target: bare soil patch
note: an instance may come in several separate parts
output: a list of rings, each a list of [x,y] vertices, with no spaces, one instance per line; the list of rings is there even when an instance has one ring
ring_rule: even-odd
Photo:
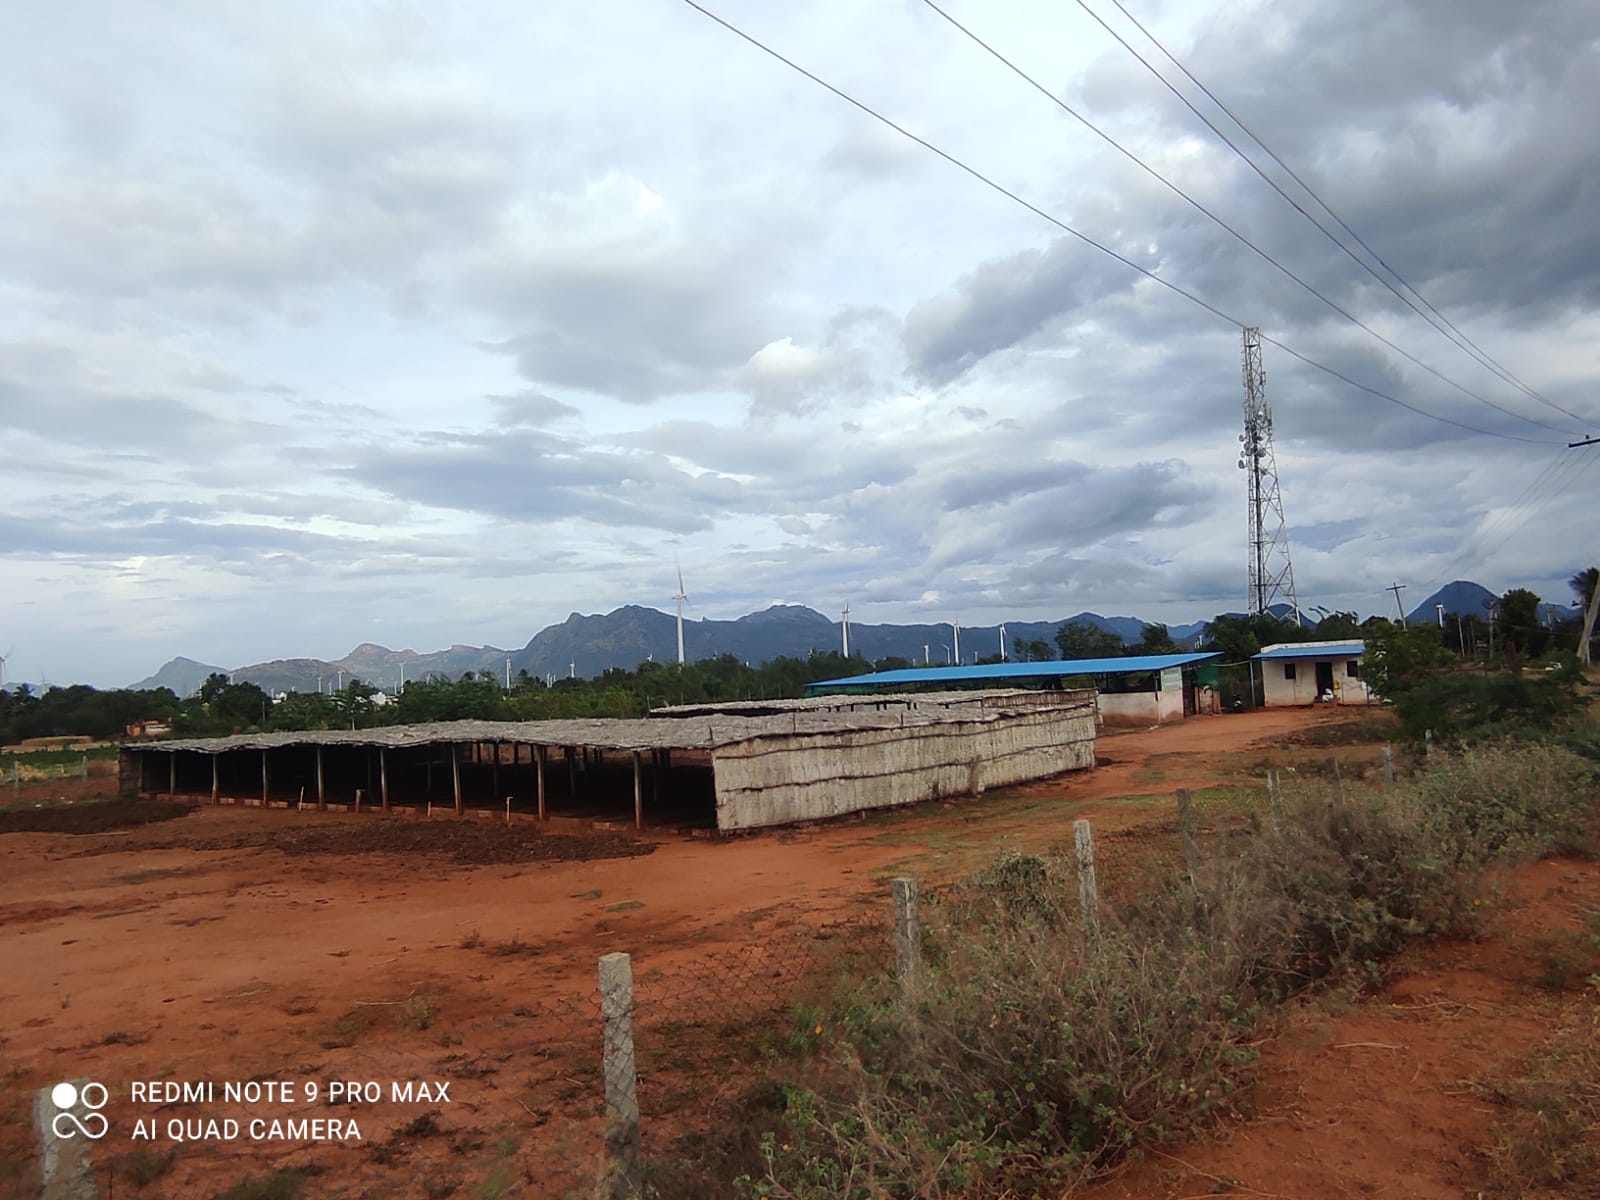
[[[527,824],[506,825],[486,819],[417,821],[409,818],[373,817],[286,828],[261,827],[214,836],[192,836],[167,840],[148,838],[140,841],[139,849],[209,851],[269,850],[292,856],[316,855],[349,856],[380,854],[445,860],[461,865],[486,865],[547,862],[577,862],[648,855],[657,849],[656,843],[613,832],[595,831],[581,835],[551,833]],[[113,853],[127,848],[110,842],[80,852],[86,855]]]
[[[195,810],[195,805],[146,800],[110,799],[27,807],[17,806],[0,808],[0,834],[17,833],[44,833],[74,835],[97,834],[169,821],[186,816]]]
[[[880,945],[887,963],[886,876],[904,871],[932,880],[961,873],[1007,847],[1040,849],[1070,840],[1072,820],[1087,816],[1107,842],[1104,885],[1171,845],[1171,789],[1259,786],[1262,764],[1374,763],[1377,745],[1283,747],[1286,736],[1350,719],[1346,711],[1287,710],[1216,717],[1103,737],[1097,771],[828,824],[725,840],[668,836],[652,841],[572,827],[201,806],[181,819],[84,836],[39,830],[0,839],[0,1197],[31,1194],[31,1093],[67,1077],[105,1081],[113,1132],[95,1150],[116,1197],[209,1200],[244,1182],[299,1171],[309,1197],[586,1196],[592,1191],[601,1124],[596,958],[619,949],[635,956],[647,1146],[702,1127],[711,1098],[749,1076],[750,1028],[724,1038],[714,1022],[756,1012],[772,1039],[806,1037],[784,1005],[802,948],[820,946],[837,958]],[[1151,1154],[1096,1197],[1211,1195],[1462,1195],[1465,1181],[1485,1175],[1498,1105],[1472,1081],[1499,1062],[1509,1070],[1560,1028],[1556,995],[1530,981],[1546,969],[1537,939],[1568,929],[1598,885],[1591,865],[1561,862],[1506,883],[1485,941],[1427,947],[1374,998],[1300,1007],[1265,1046],[1253,1117],[1206,1146],[1169,1149],[1195,1171]],[[358,1117],[362,1142],[133,1142],[132,1080],[453,1080],[449,1102],[329,1106],[325,1100],[232,1115]],[[158,1118],[230,1115],[222,1106],[172,1106]],[[865,942],[828,932],[861,926]]]

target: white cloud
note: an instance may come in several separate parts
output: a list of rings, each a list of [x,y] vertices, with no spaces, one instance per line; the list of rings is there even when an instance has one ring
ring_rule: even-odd
[[[1049,618],[1090,607],[1176,621],[1204,617],[1243,600],[1243,489],[1233,462],[1239,407],[1238,333],[1023,211],[680,6],[621,0],[579,6],[181,5],[159,12],[90,0],[23,12],[0,52],[0,473],[1,643],[20,646],[11,672],[119,684],[177,653],[232,663],[290,654],[340,654],[362,639],[517,644],[572,609],[667,601],[672,556],[691,561],[704,615],[734,616],[780,594],[834,612],[846,596],[877,620]],[[1269,381],[1299,584],[1310,600],[1378,611],[1385,583],[1447,573],[1561,589],[1596,477],[1577,462],[1528,509],[1506,510],[1555,453],[1556,433],[1481,406],[1356,331],[1100,143],[923,7],[725,0],[724,15],[1089,234],[1355,379],[1440,415],[1550,445],[1481,438],[1386,403],[1268,349]],[[1150,14],[1151,27],[1462,329],[1555,403],[1600,418],[1600,229],[1591,218],[1600,183],[1599,11],[1583,0],[1341,2],[1306,8],[1180,0]],[[1075,7],[956,5],[954,13],[1332,298],[1475,391],[1563,430],[1572,422],[1477,367],[1309,228]]]

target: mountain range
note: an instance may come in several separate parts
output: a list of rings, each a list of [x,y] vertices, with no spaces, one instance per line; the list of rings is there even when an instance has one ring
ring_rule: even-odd
[[[181,697],[193,693],[211,673],[230,674],[235,682],[252,682],[270,692],[331,690],[356,678],[391,691],[402,681],[437,675],[454,679],[468,671],[501,677],[523,671],[540,678],[593,677],[612,667],[631,670],[648,658],[667,663],[676,660],[676,625],[672,614],[630,604],[601,615],[572,614],[561,623],[544,628],[521,649],[460,645],[425,654],[364,643],[339,660],[285,659],[227,668],[176,657],[132,688],[170,688]],[[780,656],[798,657],[842,648],[841,623],[802,605],[778,605],[731,620],[684,620],[685,655],[691,661],[728,654],[755,665]],[[955,641],[950,624],[870,624],[851,622],[850,649],[872,661],[893,655],[917,663],[954,661]],[[1007,655],[1016,640],[1046,642],[1055,653],[1054,634],[1065,622],[1081,622],[1115,633],[1126,643],[1137,641],[1148,622],[1136,618],[1083,612],[1060,620],[1004,623]],[[1447,613],[1483,613],[1482,600],[1494,594],[1476,584],[1456,580],[1417,606],[1410,620],[1436,620],[1435,604],[1444,603]],[[962,662],[1000,652],[1000,625],[962,627],[959,637]],[[1170,626],[1169,633],[1178,644],[1190,647],[1198,641],[1206,621]]]

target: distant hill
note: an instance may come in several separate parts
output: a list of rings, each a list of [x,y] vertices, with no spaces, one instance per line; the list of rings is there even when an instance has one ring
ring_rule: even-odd
[[[534,677],[597,676],[611,668],[631,670],[646,659],[669,664],[677,660],[675,615],[639,605],[627,605],[603,614],[571,613],[564,621],[541,630],[521,649],[461,645],[426,653],[364,643],[339,660],[295,658],[241,666],[232,671],[233,680],[253,682],[272,692],[327,689],[358,679],[391,691],[400,683],[436,675],[454,679],[468,671],[503,678],[509,660],[512,675],[525,670]],[[685,655],[691,662],[726,654],[756,666],[779,656],[798,657],[843,649],[840,622],[804,605],[778,605],[731,620],[684,620]],[[894,656],[918,664],[954,661],[956,639],[950,623],[876,624],[852,622],[851,651],[873,661]],[[1044,641],[1055,655],[1054,633],[1066,622],[1080,622],[1111,631],[1128,643],[1137,642],[1147,623],[1134,617],[1081,612],[1057,620],[1005,622],[1005,652],[1011,657],[1015,641]],[[1482,601],[1493,594],[1476,583],[1456,581],[1428,598],[1411,615],[1411,620],[1436,620],[1435,603],[1445,603],[1447,612],[1483,614]],[[134,687],[170,687],[182,697],[191,694],[217,668],[180,657]],[[962,626],[959,635],[962,662],[1000,654],[1000,625]],[[1193,648],[1202,634],[1205,621],[1170,626],[1169,633],[1182,647]],[[1273,606],[1274,615],[1292,617],[1292,609],[1282,604]]]
[[[1420,603],[1407,616],[1407,622],[1436,622],[1438,617],[1437,605],[1443,604],[1446,616],[1464,615],[1485,619],[1487,614],[1485,602],[1497,599],[1496,595],[1481,585],[1474,582],[1457,580],[1445,585]]]
[[[166,663],[153,675],[130,685],[132,690],[143,690],[169,688],[181,699],[197,691],[212,673],[226,673],[226,668],[201,663],[185,657],[177,657]]]

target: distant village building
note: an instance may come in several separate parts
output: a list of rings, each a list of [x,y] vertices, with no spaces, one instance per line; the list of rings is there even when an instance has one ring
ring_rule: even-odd
[[[126,735],[132,739],[161,737],[170,735],[172,731],[171,722],[161,719],[150,719],[132,722],[125,727]]]
[[[1363,641],[1318,641],[1276,644],[1264,647],[1253,659],[1259,672],[1262,701],[1266,707],[1309,705],[1317,703],[1366,704],[1372,701],[1360,667],[1365,648]]]

